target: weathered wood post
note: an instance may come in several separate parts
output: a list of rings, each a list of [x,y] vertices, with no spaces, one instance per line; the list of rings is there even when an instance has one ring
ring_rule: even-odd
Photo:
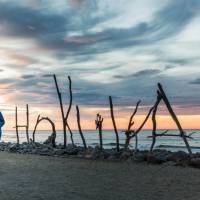
[[[80,120],[80,114],[78,105],[76,105],[77,117],[77,122],[79,131],[83,144],[85,151],[87,148],[86,142],[82,131]]]
[[[113,97],[109,96],[109,100],[110,110],[111,117],[114,129],[116,138],[116,148],[118,152],[120,150],[119,145],[119,137],[117,128],[115,120],[113,108],[112,98]]]
[[[16,130],[17,142],[19,145],[19,137],[18,124],[18,109],[16,106],[15,113],[15,123],[16,121],[15,126]]]
[[[135,151],[137,151],[138,141],[138,136],[137,136],[138,134],[142,129],[146,123],[149,118],[154,107],[154,106],[150,108],[150,109],[141,125],[137,128],[139,129],[133,130],[132,127],[134,124],[134,123],[133,119],[136,113],[137,113],[138,107],[140,103],[140,101],[137,102],[137,103],[134,111],[130,118],[129,122],[128,129],[124,131],[126,136],[125,146],[125,150],[127,149],[130,143],[130,140],[135,137]]]
[[[68,123],[68,119],[70,111],[71,111],[72,103],[73,96],[72,95],[72,82],[70,76],[68,76],[69,86],[70,99],[69,103],[69,107],[68,107],[66,115],[65,116],[64,111],[62,99],[62,95],[59,89],[56,76],[54,73],[54,79],[56,87],[58,97],[60,105],[61,114],[62,118],[63,131],[64,137],[64,147],[66,147],[67,143],[67,127],[71,137],[71,139],[72,144],[74,145],[73,134],[73,132],[72,132],[70,127]]]
[[[127,150],[130,143],[131,137],[134,133],[133,129],[132,131],[131,129],[134,124],[134,123],[133,119],[136,113],[137,113],[138,107],[141,102],[142,101],[138,101],[136,105],[135,109],[130,118],[129,121],[127,130],[123,131],[125,132],[126,139],[125,140],[125,150]],[[135,149],[137,149],[137,141],[138,143],[137,139],[139,138],[135,137],[136,138],[135,141],[136,139],[135,143],[136,141]]]
[[[96,129],[100,130],[99,131],[99,135],[100,147],[101,152],[103,149],[103,142],[102,133],[102,129],[103,117],[98,113],[96,117],[95,123],[96,125]]]
[[[38,125],[40,121],[40,115],[38,115],[34,129],[32,135],[33,142],[35,142],[35,133]]]
[[[150,150],[151,153],[153,150],[153,148],[155,144],[156,140],[156,134],[157,126],[156,119],[156,115],[158,107],[159,104],[162,98],[160,93],[161,92],[157,91],[157,99],[155,104],[154,107],[152,114],[152,123],[153,127],[152,132],[152,142]]]
[[[159,91],[165,104],[166,105],[169,112],[172,117],[172,118],[176,124],[179,130],[180,134],[181,138],[182,137],[188,151],[190,155],[191,156],[192,156],[192,152],[188,142],[184,131],[175,113],[172,108],[170,103],[163,89],[161,84],[159,82],[158,85]]]
[[[26,128],[26,135],[28,143],[30,142],[29,135],[29,107],[27,103],[26,108],[26,123],[27,121]]]
[[[192,156],[192,152],[188,142],[187,139],[188,138],[192,138],[190,134],[188,137],[184,131],[174,111],[173,110],[171,105],[163,89],[161,84],[159,83],[158,82],[157,100],[154,106],[154,108],[152,116],[153,129],[152,130],[152,136],[149,136],[152,138],[152,142],[150,150],[151,153],[153,151],[153,147],[154,147],[156,140],[157,137],[171,136],[172,137],[181,137],[183,140],[185,144],[190,156]],[[156,133],[157,126],[156,119],[156,115],[158,106],[161,100],[164,102],[172,118],[179,130],[179,134],[167,134],[168,130],[161,133],[160,134]]]
[[[19,143],[19,128],[25,128],[26,132],[26,136],[28,144],[30,142],[29,135],[29,107],[27,103],[26,108],[26,125],[18,125],[18,109],[16,106],[15,113],[15,126],[14,128],[16,129],[17,143]]]

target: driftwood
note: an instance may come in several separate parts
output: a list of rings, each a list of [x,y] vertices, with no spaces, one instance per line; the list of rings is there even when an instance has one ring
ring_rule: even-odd
[[[195,131],[192,132],[187,135],[192,138],[190,139],[193,139],[191,136],[197,132]]]
[[[27,103],[26,108],[26,119],[27,123],[26,128],[26,133],[28,144],[30,142],[29,135],[29,107]]]
[[[52,132],[51,136],[49,136],[48,140],[49,142],[47,143],[51,143],[53,147],[56,147],[55,138],[56,140],[56,131],[54,122],[49,118],[48,117],[44,117],[40,118],[40,115],[38,115],[36,123],[32,134],[33,142],[35,142],[35,134],[38,126],[42,121],[46,121],[50,123],[52,128]]]
[[[16,106],[15,113],[15,123],[16,121],[15,125],[16,131],[17,142],[19,145],[19,138],[18,125],[18,109]]]
[[[184,131],[176,115],[173,110],[169,101],[163,89],[161,84],[159,83],[158,82],[158,86],[161,96],[162,94],[162,98],[165,104],[166,105],[169,112],[172,117],[172,118],[176,124],[179,130],[180,134],[181,138],[182,137],[185,144],[190,155],[192,155],[192,152],[188,142]]]
[[[26,132],[26,136],[28,144],[30,142],[29,135],[29,107],[27,103],[26,108],[26,125],[18,125],[18,109],[16,106],[15,113],[15,127],[14,127],[16,130],[17,143],[19,144],[19,128],[25,128]]]
[[[154,146],[156,141],[156,137],[167,136],[177,136],[183,138],[183,140],[190,155],[191,157],[192,153],[191,149],[187,140],[187,138],[191,138],[191,136],[189,135],[187,136],[184,131],[175,113],[172,108],[170,103],[163,89],[161,84],[159,82],[158,84],[158,88],[159,90],[157,92],[157,100],[155,104],[152,116],[153,127],[152,134],[152,143],[150,151],[152,152]],[[179,130],[180,134],[166,134],[166,131],[165,133],[157,134],[156,131],[157,127],[156,122],[156,114],[158,106],[161,100],[163,100],[173,120],[176,124]]]
[[[157,112],[158,106],[162,98],[162,97],[159,91],[157,91],[157,99],[155,104],[154,107],[152,115],[152,122],[153,126],[152,133],[152,143],[150,148],[150,152],[152,152],[154,146],[156,141],[156,136],[157,136],[156,132],[157,128],[156,118],[156,114]]]
[[[134,111],[130,117],[127,129],[124,132],[126,136],[125,145],[125,149],[127,149],[130,143],[130,140],[135,137],[135,151],[137,151],[138,138],[137,135],[142,129],[152,113],[152,124],[153,122],[152,136],[148,136],[152,139],[151,149],[150,147],[150,152],[152,152],[155,144],[157,137],[163,137],[172,136],[181,137],[183,140],[191,157],[192,153],[189,143],[187,139],[192,139],[192,135],[196,132],[186,134],[181,125],[160,83],[158,83],[157,98],[156,102],[150,109],[141,125],[137,129],[133,130],[134,120],[134,116],[136,115],[140,102],[139,100],[137,103]],[[179,130],[179,134],[170,134],[167,130],[162,133],[157,133],[157,127],[156,118],[158,107],[161,101],[163,101],[172,118],[176,125]],[[54,75],[54,79],[59,100],[62,119],[64,138],[64,148],[67,144],[67,128],[70,134],[72,143],[74,146],[73,134],[70,127],[68,123],[68,119],[72,106],[72,102],[73,98],[72,93],[72,84],[70,76],[68,76],[69,83],[69,87],[70,99],[68,109],[65,115],[62,99],[62,95],[59,89],[57,81],[56,75]],[[26,125],[18,125],[18,109],[16,106],[15,115],[15,125],[16,131],[17,143],[19,144],[20,140],[19,139],[19,128],[26,128],[26,136],[28,144],[30,142],[29,135],[29,107],[30,106],[26,105]],[[39,114],[33,133],[33,142],[35,142],[35,133],[40,122],[44,120],[48,121],[52,127],[52,135],[48,138],[48,142],[50,141],[55,148],[55,143],[56,133],[55,124],[47,117],[40,118]],[[112,98],[110,95],[109,97],[110,113],[115,134],[116,138],[116,148],[118,152],[120,150],[119,143],[119,136],[114,114]],[[102,127],[103,119],[101,115],[97,113],[97,117],[95,121],[96,125],[96,129],[99,129],[99,134],[100,147],[101,151],[103,148]],[[83,133],[81,126],[80,119],[80,115],[79,108],[80,107],[76,106],[77,116],[77,122],[79,131],[83,144],[84,148],[87,149],[87,145]]]
[[[104,149],[103,148],[103,144],[102,131],[102,126],[103,120],[102,116],[98,113],[96,117],[95,123],[96,125],[96,129],[100,130],[99,131],[99,136],[100,146],[100,150]]]
[[[116,137],[116,147],[118,152],[120,150],[119,145],[119,137],[117,128],[115,120],[113,108],[112,98],[113,97],[109,96],[110,111],[111,116],[114,129]]]
[[[86,141],[85,140],[82,130],[80,120],[80,115],[79,108],[80,107],[76,106],[77,116],[77,122],[79,131],[83,144],[84,148],[87,149]]]
[[[138,101],[136,105],[135,109],[131,116],[129,120],[129,122],[127,130],[124,131],[125,135],[126,135],[125,144],[125,149],[127,149],[130,143],[131,138],[133,138],[130,136],[134,135],[134,130],[131,129],[134,124],[134,123],[133,119],[136,113],[137,113],[138,107],[141,102],[142,101]],[[138,140],[138,138],[136,134],[135,136],[135,150],[137,150]]]
[[[125,149],[127,149],[130,143],[130,140],[135,137],[135,151],[137,151],[138,141],[138,136],[137,136],[140,131],[141,131],[148,119],[151,113],[154,108],[154,106],[151,108],[150,109],[141,125],[140,125],[138,129],[135,130],[131,129],[134,124],[134,123],[133,119],[135,115],[137,112],[139,105],[141,101],[138,101],[137,103],[134,111],[130,118],[128,126],[128,129],[124,131],[126,136],[125,145]]]
[[[56,76],[54,73],[54,79],[56,87],[57,93],[59,99],[60,107],[62,118],[63,129],[64,139],[64,147],[66,147],[67,143],[67,128],[69,132],[71,137],[71,141],[74,146],[73,133],[69,125],[68,120],[69,114],[71,110],[72,104],[72,97],[73,99],[72,92],[72,82],[70,76],[68,76],[69,86],[70,99],[69,104],[66,115],[65,116],[63,105],[62,99],[62,95],[59,89]]]

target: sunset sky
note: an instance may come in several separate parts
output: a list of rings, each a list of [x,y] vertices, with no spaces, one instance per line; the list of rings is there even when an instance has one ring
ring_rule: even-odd
[[[61,116],[55,86],[51,74],[56,74],[64,98],[64,102],[68,103],[68,88],[67,75],[71,76],[73,84],[74,105],[78,104],[80,108],[82,125],[86,130],[94,128],[95,113],[101,113],[105,119],[104,128],[112,128],[109,111],[108,96],[112,94],[118,128],[126,128],[130,116],[137,101],[141,98],[142,102],[136,120],[137,127],[155,101],[157,82],[161,82],[184,128],[200,128],[200,4],[199,0],[82,0],[0,0],[0,108],[6,119],[5,129],[12,129],[14,125],[14,114],[15,106],[19,107],[21,122],[25,116],[25,104],[30,104],[30,115],[31,127],[33,127],[38,114],[49,117],[56,122],[57,129],[61,129]],[[160,128],[175,128],[162,103],[159,110],[158,123]],[[77,129],[74,107],[70,116],[71,128]],[[145,128],[152,128],[150,120]],[[39,128],[47,129],[47,123]]]

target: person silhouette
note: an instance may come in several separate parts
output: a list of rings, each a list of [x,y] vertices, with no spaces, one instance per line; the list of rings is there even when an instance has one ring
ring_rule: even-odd
[[[5,123],[4,117],[3,116],[1,112],[0,113],[0,139],[1,141],[2,131],[1,129]]]

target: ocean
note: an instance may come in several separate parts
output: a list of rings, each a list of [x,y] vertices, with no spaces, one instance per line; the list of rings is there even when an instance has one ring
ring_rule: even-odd
[[[181,137],[158,137],[155,146],[155,148],[165,149],[173,151],[181,150],[183,151],[187,151],[187,150]],[[151,130],[142,130],[138,135],[138,148],[141,150],[149,150],[152,140],[152,138],[147,137],[152,135],[151,134]],[[94,130],[85,130],[83,132],[88,146],[93,146],[93,147],[99,144],[99,140],[98,131]],[[115,146],[115,135],[114,131],[110,130],[103,130],[103,142],[104,148],[114,148]],[[187,133],[196,132],[192,135],[193,139],[188,139],[188,141],[191,147],[193,152],[200,152],[200,130],[188,130],[186,131]],[[2,140],[2,141],[7,142],[16,142],[16,133],[13,129],[13,131],[3,131]],[[51,131],[38,130],[35,135],[35,138],[36,142],[44,142],[48,137],[51,133]],[[78,131],[73,131],[74,137],[74,142],[78,145],[82,146],[82,143],[81,138]],[[63,143],[63,132],[61,131],[57,131],[57,135],[56,140],[57,143]],[[25,142],[26,142],[26,136],[25,131],[19,131],[20,143]],[[125,136],[123,132],[119,130],[120,145],[123,146],[125,140]],[[135,146],[135,140],[133,137],[130,144],[130,148],[134,148]],[[170,130],[168,133],[178,134],[179,132],[176,130]],[[70,139],[70,135],[68,133],[68,143],[71,143]],[[32,138],[32,131],[29,132],[30,138]],[[159,129],[158,133],[162,133],[164,131],[160,130]]]

